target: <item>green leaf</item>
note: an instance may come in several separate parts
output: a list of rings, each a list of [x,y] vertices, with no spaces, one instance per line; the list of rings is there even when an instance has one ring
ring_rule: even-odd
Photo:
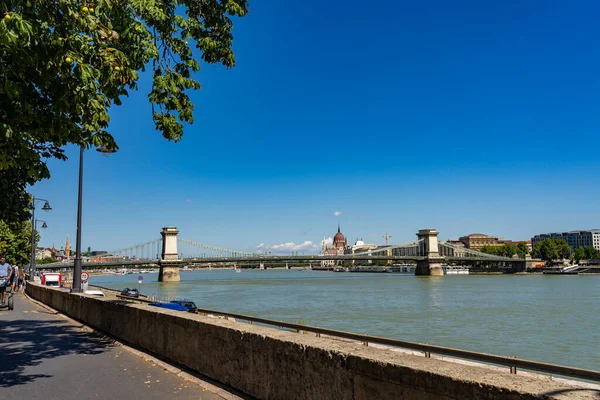
[[[229,15],[244,15],[248,9],[246,0],[206,1],[200,8],[198,0],[132,0],[125,2],[110,0],[96,0],[94,13],[80,11],[83,3],[61,0],[57,2],[38,1],[21,14],[11,10],[10,19],[0,18],[0,131],[3,139],[0,145],[0,174],[16,173],[20,181],[12,186],[23,195],[25,187],[50,176],[46,163],[49,158],[66,159],[63,149],[66,144],[90,146],[117,145],[110,133],[109,107],[122,105],[122,98],[137,87],[142,73],[152,74],[153,84],[148,97],[156,129],[168,140],[179,141],[182,137],[185,124],[192,124],[194,106],[190,98],[190,91],[201,89],[196,74],[200,69],[200,60],[210,63],[220,63],[229,68],[234,65],[232,22]],[[18,2],[5,2],[5,9],[21,10]],[[195,43],[200,52],[192,52],[189,45]]]

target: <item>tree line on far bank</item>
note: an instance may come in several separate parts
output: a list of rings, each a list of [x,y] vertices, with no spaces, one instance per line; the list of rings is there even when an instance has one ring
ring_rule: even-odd
[[[600,259],[600,251],[591,246],[579,247],[574,249],[563,239],[558,239],[548,238],[544,240],[536,243],[531,253],[533,258],[538,258],[550,262],[561,259],[569,259],[578,263],[582,259]],[[524,258],[529,252],[526,242],[520,242],[517,246],[506,243],[501,246],[491,246],[487,245],[482,247],[480,251],[486,253],[506,257],[513,257],[516,253],[520,258]]]
[[[520,242],[516,245],[506,243],[501,246],[496,246],[486,245],[482,247],[479,251],[489,254],[505,257],[513,257],[515,254],[519,256],[519,258],[525,258],[528,253],[529,255],[529,249],[526,242]]]

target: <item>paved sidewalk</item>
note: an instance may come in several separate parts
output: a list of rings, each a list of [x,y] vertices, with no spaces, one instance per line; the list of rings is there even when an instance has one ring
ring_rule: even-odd
[[[165,370],[158,364],[130,352],[109,340],[89,331],[89,330],[35,304],[20,293],[14,295],[15,311],[0,311],[0,397],[7,399],[157,399],[163,400],[174,396],[178,399],[224,399],[215,393]]]

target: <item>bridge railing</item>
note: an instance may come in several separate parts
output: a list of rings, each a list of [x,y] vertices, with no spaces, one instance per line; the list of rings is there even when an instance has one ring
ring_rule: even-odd
[[[219,247],[185,239],[181,238],[177,238],[178,243],[187,245],[207,251],[209,253],[209,257],[215,254],[222,257],[223,256],[233,257],[242,256],[247,256],[260,255],[257,253],[245,252],[232,249]]]
[[[478,258],[483,261],[487,260],[492,261],[514,261],[513,259],[505,257],[490,254],[463,247],[446,242],[440,242],[438,245],[438,251],[441,257],[464,258]]]
[[[364,251],[353,253],[354,256],[374,256],[383,255],[400,257],[405,256],[422,256],[424,253],[422,246],[423,240],[419,240],[417,241],[411,242],[398,245],[392,245]]]
[[[148,298],[145,300],[148,300],[152,302],[164,302],[179,301],[188,300],[183,297],[179,296],[172,296],[161,294],[153,293],[145,296]]]
[[[299,333],[308,332],[315,333],[318,338],[322,335],[358,341],[367,346],[372,343],[421,352],[426,357],[430,359],[432,354],[508,367],[512,374],[517,374],[517,369],[520,368],[525,370],[591,381],[600,382],[600,371],[579,368],[516,358],[453,348],[417,342],[399,340],[376,336],[367,335],[287,322],[262,318],[241,314],[198,308],[198,312],[202,314],[229,317],[238,320],[244,320],[251,324],[255,323],[293,331]],[[148,303],[152,300],[142,299],[127,299],[144,303]],[[163,296],[158,297],[167,300],[170,296]],[[173,300],[184,300],[179,297]],[[125,299],[122,295],[117,297]]]

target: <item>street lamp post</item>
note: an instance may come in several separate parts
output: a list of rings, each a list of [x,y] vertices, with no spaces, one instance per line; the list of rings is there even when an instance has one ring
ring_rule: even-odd
[[[36,265],[35,260],[35,251],[36,247],[35,234],[36,229],[35,210],[35,203],[38,201],[44,201],[45,203],[41,210],[48,211],[52,210],[52,209],[47,200],[33,197],[31,202],[32,214],[32,229],[31,242],[32,250],[31,248],[30,269],[30,280],[33,281],[34,279]],[[45,221],[40,221],[44,223],[43,228],[47,227]]]
[[[81,245],[82,210],[82,198],[83,170],[84,148],[82,145],[80,148],[79,170],[78,185],[78,198],[77,221],[76,244],[76,256],[74,262],[74,268],[72,288],[72,292],[82,292],[81,283],[82,266]],[[103,146],[96,150],[106,155],[116,152]]]

